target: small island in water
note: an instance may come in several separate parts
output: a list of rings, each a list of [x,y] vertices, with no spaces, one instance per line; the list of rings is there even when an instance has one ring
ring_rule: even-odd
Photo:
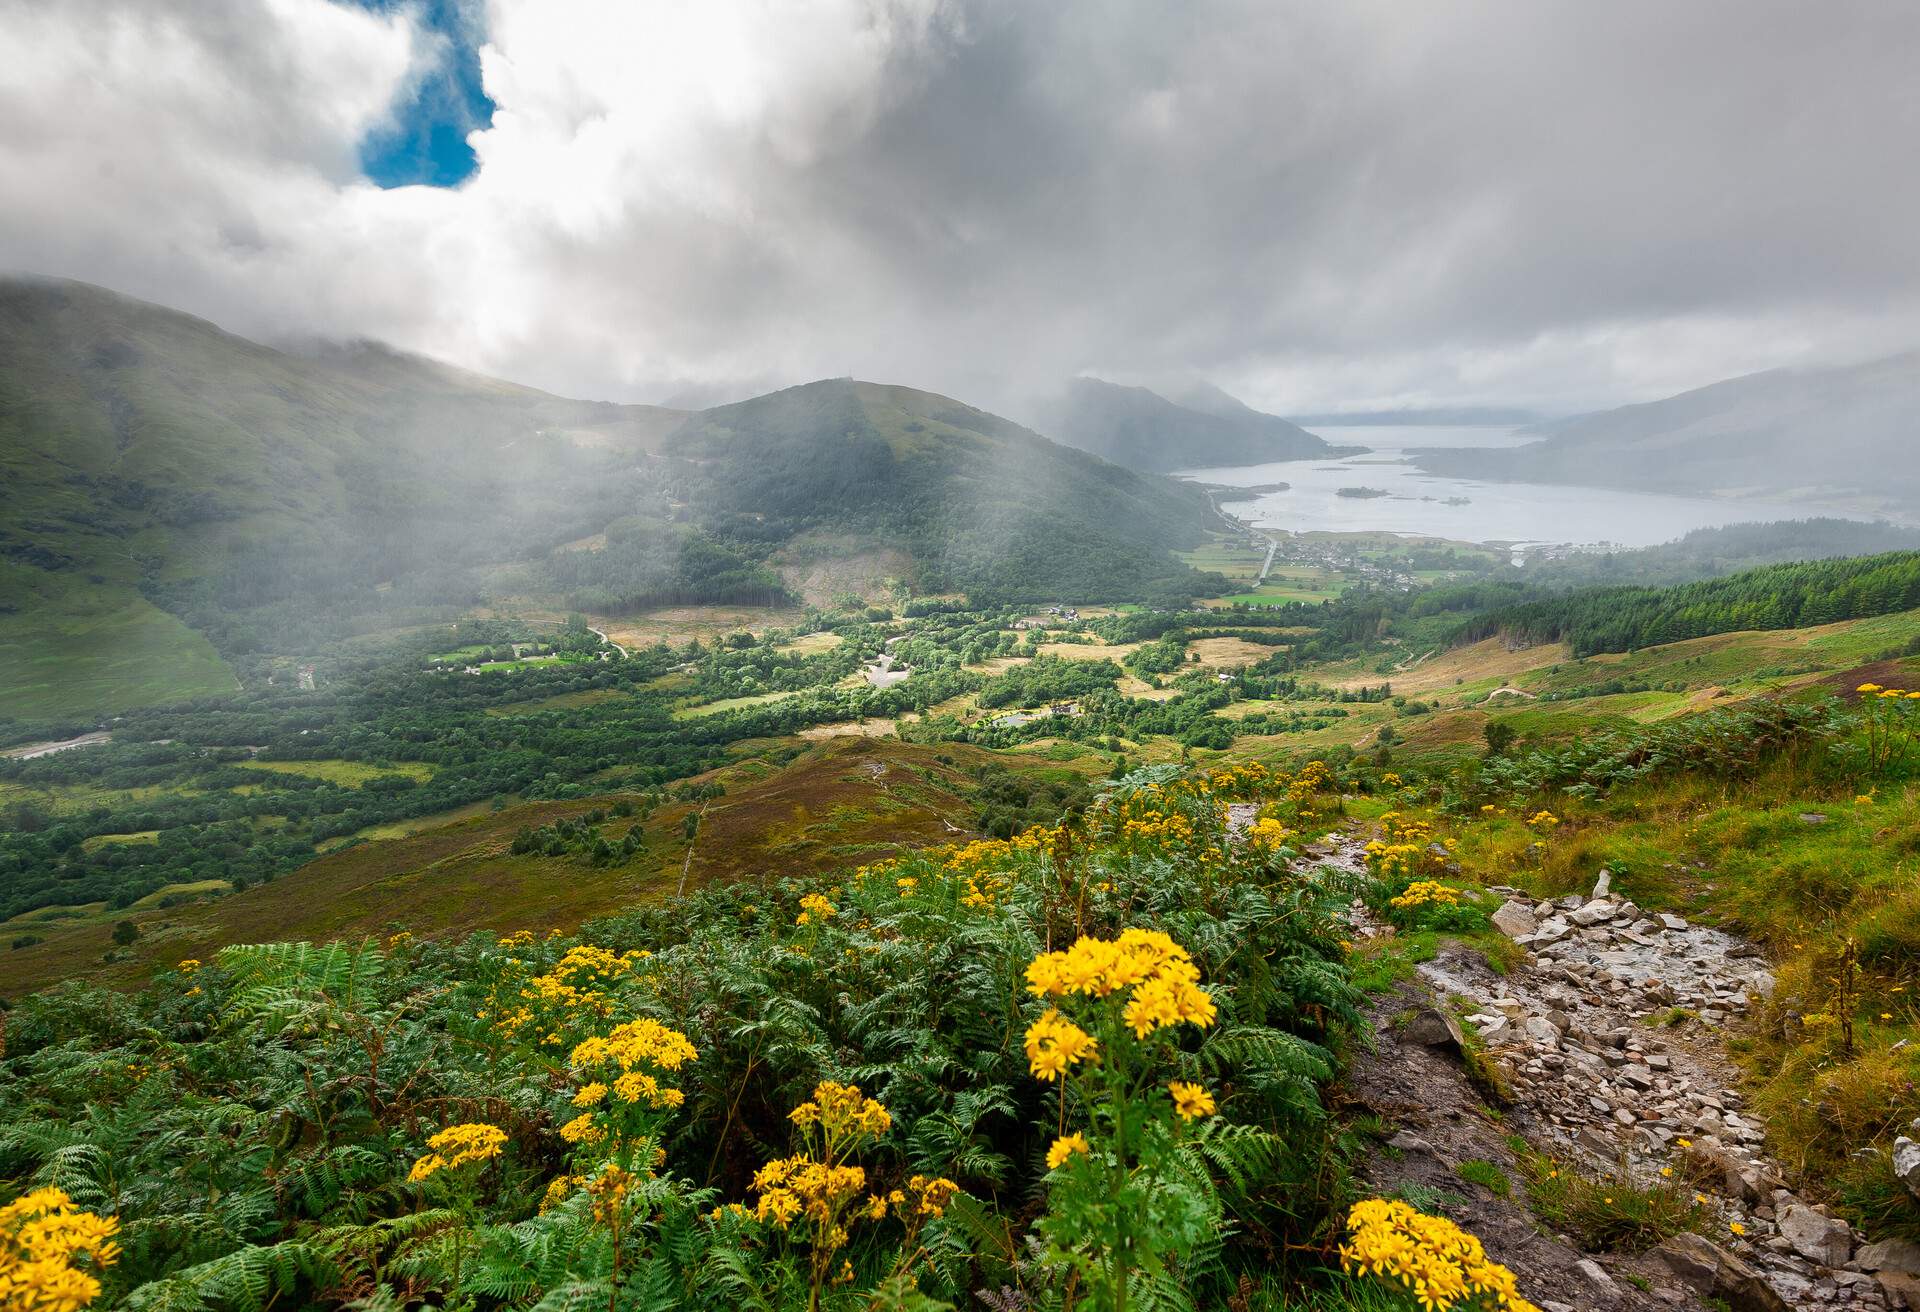
[[[1336,489],[1336,495],[1347,498],[1366,499],[1386,497],[1390,495],[1387,490],[1361,486],[1344,486]]]

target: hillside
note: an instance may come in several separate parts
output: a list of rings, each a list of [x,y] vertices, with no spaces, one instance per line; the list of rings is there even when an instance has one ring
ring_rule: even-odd
[[[0,282],[0,717],[73,720],[261,683],[341,638],[449,619],[485,600],[612,613],[653,605],[786,602],[783,575],[819,573],[822,538],[840,552],[876,552],[890,575],[921,587],[1088,600],[1207,586],[1167,553],[1203,540],[1210,512],[1197,492],[1105,464],[957,402],[907,389],[828,381],[698,413],[565,399],[364,342],[269,349],[189,316],[80,283],[37,279]]]
[[[631,421],[635,409],[571,401],[366,345],[304,357],[272,350],[185,315],[75,282],[16,279],[0,284],[0,676],[0,714],[88,714],[234,687],[231,659],[272,638],[238,616],[270,614],[269,628],[285,629],[289,617],[263,609],[289,606],[310,615],[399,582],[401,597],[450,591],[444,580],[410,590],[408,578],[535,551],[604,523],[620,506],[611,455],[566,434]]]
[[[1771,371],[1724,381],[1669,398],[1543,425],[1538,444],[1507,450],[1428,450],[1415,453],[1418,464],[1435,472],[1482,478],[1631,488],[1658,491],[1799,497],[1849,503],[1911,520],[1920,490],[1920,354],[1907,354],[1852,367]]]
[[[916,563],[918,588],[1027,600],[1124,600],[1207,587],[1210,580],[1172,562],[1167,553],[1204,541],[1212,513],[1199,491],[1058,445],[1019,425],[945,397],[908,388],[837,379],[824,380],[697,413],[667,440],[670,453],[693,464],[693,497],[717,513],[753,521],[755,535],[779,542],[821,528],[859,531],[875,545],[903,547]]]
[[[1041,427],[1060,441],[1130,468],[1156,472],[1323,457],[1337,450],[1323,440],[1282,418],[1253,410],[1217,388],[1201,382],[1181,391],[1179,402],[1142,387],[1127,387],[1085,377],[1074,379],[1064,391],[1041,408]]]
[[[840,738],[809,748],[783,767],[757,760],[699,776],[725,792],[712,802],[678,801],[606,824],[616,841],[631,827],[646,838],[640,853],[617,865],[597,865],[581,856],[552,857],[512,852],[514,834],[645,797],[616,791],[589,800],[529,803],[426,827],[405,837],[353,843],[268,883],[212,900],[170,907],[158,896],[119,912],[101,905],[17,918],[4,926],[11,936],[30,934],[41,941],[0,954],[0,997],[11,997],[82,973],[130,983],[183,956],[209,956],[227,944],[265,938],[332,938],[376,934],[398,919],[424,934],[573,928],[582,920],[673,893],[685,867],[690,887],[760,878],[771,869],[790,876],[954,841],[974,820],[964,768],[978,766],[988,754],[961,746],[940,753],[892,740]],[[142,928],[138,948],[103,969],[112,924],[124,916]],[[688,844],[684,822],[701,813],[697,840]]]
[[[1569,642],[1575,656],[1627,651],[1726,632],[1803,628],[1844,620],[1897,613],[1920,606],[1920,552],[1895,552],[1877,556],[1785,564],[1666,588],[1632,587],[1589,589],[1490,611],[1473,619],[1462,635],[1472,641],[1498,633],[1514,642],[1536,643]]]

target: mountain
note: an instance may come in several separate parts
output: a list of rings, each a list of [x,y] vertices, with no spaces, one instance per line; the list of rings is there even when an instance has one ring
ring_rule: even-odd
[[[1845,502],[1911,519],[1920,500],[1920,352],[1843,368],[1779,370],[1735,378],[1661,400],[1541,425],[1539,443],[1506,450],[1429,450],[1415,454],[1419,465],[1432,471],[1473,477],[1683,492],[1769,496]]]
[[[837,552],[883,551],[890,574],[927,587],[1096,600],[1206,583],[1166,554],[1204,538],[1211,512],[1198,491],[1112,466],[945,397],[836,379],[700,412],[566,399],[369,343],[308,344],[277,351],[178,312],[76,282],[0,280],[0,716],[83,716],[230,689],[327,642],[440,618],[502,596],[583,610],[708,601],[787,601],[789,576]]]
[[[385,587],[390,605],[429,596],[406,581],[545,550],[620,513],[614,444],[681,415],[568,400],[364,343],[298,354],[272,350],[187,315],[77,282],[25,278],[0,282],[0,690],[0,714],[92,713],[234,687],[234,662],[271,640],[262,619],[285,641],[288,626]]]
[[[906,388],[834,378],[696,413],[668,440],[668,451],[700,468],[699,498],[714,510],[756,519],[768,534],[786,541],[816,531],[854,532],[906,551],[919,567],[922,591],[956,590],[1023,600],[1122,600],[1160,589],[1191,590],[1203,580],[1171,561],[1167,552],[1199,543],[1209,527],[1210,509],[1203,494],[1185,484],[1124,468],[1051,441],[1010,421],[943,396]]]
[[[1286,420],[1254,410],[1210,384],[1196,383],[1182,389],[1178,402],[1143,387],[1128,387],[1082,376],[1040,408],[1041,427],[1058,440],[1129,468],[1154,472],[1324,457],[1338,452],[1325,441]]]

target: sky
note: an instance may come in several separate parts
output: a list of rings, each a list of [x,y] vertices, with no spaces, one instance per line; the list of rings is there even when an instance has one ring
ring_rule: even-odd
[[[1920,6],[1908,0],[1423,0],[209,0],[0,0],[0,269],[80,278],[189,311],[251,338],[368,337],[569,395],[631,400],[699,399],[838,374],[917,385],[1006,410],[1080,372],[1126,381],[1199,375],[1278,413],[1497,403],[1559,413],[1643,400],[1764,367],[1871,359],[1920,346]]]

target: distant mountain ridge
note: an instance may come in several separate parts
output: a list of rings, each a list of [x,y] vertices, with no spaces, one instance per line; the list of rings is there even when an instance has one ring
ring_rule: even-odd
[[[303,344],[277,351],[190,316],[82,283],[40,278],[0,280],[0,715],[106,709],[221,691],[273,652],[289,658],[363,609],[386,628],[503,593],[556,597],[567,606],[785,602],[787,563],[842,549],[897,558],[904,583],[1011,597],[1090,601],[1209,586],[1168,553],[1202,541],[1214,519],[1202,493],[1177,482],[1117,467],[955,400],[909,389],[833,379],[699,412],[563,398],[368,342]]]
[[[1481,478],[1707,494],[1794,496],[1814,500],[1846,501],[1911,520],[1920,512],[1920,353],[1909,353],[1860,365],[1832,368],[1778,370],[1734,378],[1661,400],[1538,425],[1542,441],[1512,449],[1433,449],[1414,452],[1417,463],[1434,472]]]
[[[704,464],[703,501],[733,513],[763,516],[796,532],[810,528],[855,529],[906,547],[925,571],[920,586],[1014,597],[1107,600],[1163,585],[1192,588],[1199,578],[1172,564],[1167,553],[1203,541],[1212,515],[1204,494],[1181,483],[1128,469],[1051,441],[1009,420],[935,393],[844,378],[818,381],[693,414],[669,439],[669,450]]]
[[[1160,472],[1324,457],[1342,452],[1321,438],[1280,417],[1256,411],[1209,383],[1186,384],[1175,400],[1155,391],[1081,376],[1039,408],[1040,428],[1057,440],[1135,470]]]
[[[1300,414],[1289,416],[1291,421],[1302,426],[1330,427],[1341,426],[1520,426],[1541,424],[1545,418],[1538,413],[1521,408],[1489,406],[1459,406]]]

